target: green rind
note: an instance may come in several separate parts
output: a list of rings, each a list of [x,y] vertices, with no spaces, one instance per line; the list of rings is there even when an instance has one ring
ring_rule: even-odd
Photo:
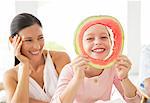
[[[111,16],[104,15],[100,16],[93,16],[89,17],[82,21],[78,27],[75,32],[74,43],[76,55],[77,53],[78,55],[82,53],[80,49],[79,44],[78,45],[76,38],[77,40],[77,37],[80,32],[81,28],[85,25],[86,25],[86,23],[94,21],[98,19],[107,18],[109,18],[110,20],[110,18],[116,21],[118,24],[120,28],[122,36],[122,48],[120,50],[120,54],[117,55],[120,55],[122,53],[124,45],[124,34],[123,29],[121,25],[117,19]],[[116,61],[115,58],[113,61],[106,65],[103,65],[95,64],[91,62],[90,61],[89,65],[92,66],[97,69],[102,69],[111,67]]]

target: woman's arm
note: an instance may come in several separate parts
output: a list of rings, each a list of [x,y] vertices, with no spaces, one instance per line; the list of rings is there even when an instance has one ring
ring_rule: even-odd
[[[31,98],[29,98],[29,103],[47,103],[49,102],[45,102],[41,101]]]
[[[14,49],[14,54],[20,62],[22,64],[22,68],[20,69],[22,69],[21,76],[19,78],[17,77],[17,73],[13,74],[10,74],[13,72],[6,72],[5,75],[4,79],[6,80],[4,80],[5,86],[6,91],[7,89],[8,97],[8,102],[11,103],[29,103],[29,75],[30,70],[32,70],[31,66],[29,62],[30,61],[26,56],[22,55],[21,50],[22,45],[23,41],[21,37],[18,35],[17,34],[14,38],[10,37],[11,42],[12,40],[12,45]],[[11,70],[14,71],[16,70]],[[18,78],[18,80],[16,79]]]
[[[11,103],[29,103],[29,65],[23,65],[22,68],[23,69],[22,74],[18,81],[18,84],[16,79],[17,77],[17,76],[15,77],[12,72],[16,71],[15,70],[6,72],[4,76],[4,85],[8,95],[8,102]]]
[[[4,89],[3,83],[0,82],[0,91]]]

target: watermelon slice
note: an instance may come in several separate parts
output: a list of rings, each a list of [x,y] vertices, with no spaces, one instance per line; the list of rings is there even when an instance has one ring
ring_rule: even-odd
[[[77,55],[86,55],[91,62],[88,64],[90,65],[94,67],[94,68],[101,69],[109,68],[116,62],[116,58],[118,58],[118,57],[122,52],[124,44],[124,33],[121,25],[117,19],[111,16],[107,16],[103,15],[104,16],[93,16],[89,17],[80,23],[80,24],[77,28],[76,33],[75,31],[74,44],[75,50]],[[112,51],[112,53],[107,59],[103,60],[95,59],[91,57],[87,54],[83,48],[83,43],[82,43],[84,32],[91,26],[92,26],[96,24],[100,24],[105,26],[111,29],[113,33],[113,37],[114,41]]]

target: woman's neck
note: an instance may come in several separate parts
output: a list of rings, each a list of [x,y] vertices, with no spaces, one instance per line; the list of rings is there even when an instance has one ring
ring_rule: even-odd
[[[37,70],[39,66],[41,66],[45,64],[45,60],[43,54],[39,59],[33,60],[29,63],[32,65],[32,66],[34,70]]]

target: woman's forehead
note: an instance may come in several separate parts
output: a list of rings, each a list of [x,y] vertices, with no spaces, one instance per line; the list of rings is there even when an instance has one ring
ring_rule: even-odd
[[[38,25],[34,24],[36,25],[33,25],[29,27],[25,28],[18,33],[20,36],[25,37],[32,37],[42,35],[42,28]]]

